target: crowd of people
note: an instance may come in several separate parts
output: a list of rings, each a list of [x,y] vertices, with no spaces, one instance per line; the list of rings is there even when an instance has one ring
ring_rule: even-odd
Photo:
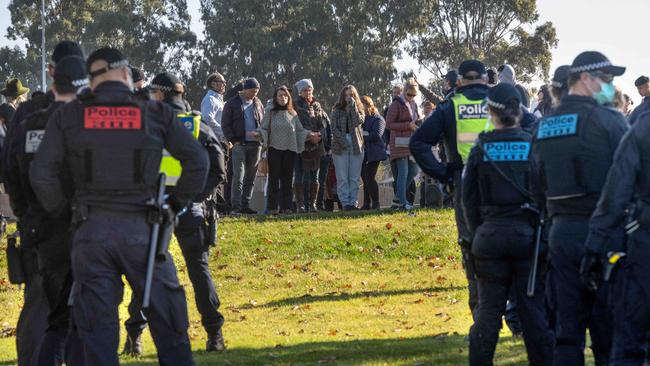
[[[650,295],[650,250],[648,246],[650,155],[644,140],[650,133],[650,78],[642,76],[634,82],[644,101],[630,113],[630,99],[612,84],[625,71],[598,52],[582,52],[571,64],[557,68],[549,85],[540,86],[535,103],[518,80],[511,64],[489,69],[479,60],[466,60],[445,75],[445,87],[440,97],[412,77],[392,88],[392,99],[382,114],[370,96],[360,94],[353,85],[345,85],[330,112],[315,98],[315,87],[309,78],[276,87],[269,101],[259,100],[260,83],[254,77],[244,78],[228,89],[225,77],[216,71],[205,79],[206,93],[197,112],[184,100],[185,84],[171,72],[162,70],[145,85],[145,75],[118,50],[104,46],[86,57],[76,43],[65,40],[54,47],[48,68],[52,89],[28,98],[29,90],[13,77],[1,92],[7,101],[0,106],[2,179],[20,230],[20,255],[8,261],[12,280],[25,284],[25,298],[17,328],[18,364],[118,365],[119,319],[117,311],[123,292],[122,274],[133,288],[124,353],[142,354],[141,332],[149,324],[162,365],[192,365],[186,299],[165,245],[170,233],[160,228],[173,228],[182,251],[207,339],[206,351],[225,351],[222,328],[224,319],[207,260],[217,238],[217,210],[236,215],[258,213],[250,207],[257,176],[266,175],[265,214],[317,212],[334,199],[342,210],[381,209],[377,172],[384,161],[393,174],[393,208],[412,211],[416,178],[421,170],[452,198],[474,325],[469,331],[470,365],[492,365],[503,316],[510,329],[523,337],[531,365],[583,365],[588,328],[596,365],[642,365],[647,355],[650,312],[644,305]],[[356,199],[363,185],[363,206]]]

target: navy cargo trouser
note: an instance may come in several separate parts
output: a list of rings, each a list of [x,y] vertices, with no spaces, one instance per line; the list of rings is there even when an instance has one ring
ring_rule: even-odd
[[[471,234],[465,222],[464,213],[464,209],[462,205],[461,188],[461,171],[454,173],[454,207],[455,219],[458,232],[459,242],[461,247],[462,261],[468,283],[469,299],[469,306],[475,320],[476,316],[475,311],[479,302],[479,292],[474,269],[471,259],[471,245],[472,239]]]
[[[215,335],[224,323],[224,316],[218,311],[220,303],[209,268],[209,245],[205,244],[204,219],[203,205],[199,203],[193,203],[187,211],[179,217],[179,222],[175,232],[185,260],[187,271],[195,293],[195,302],[202,319],[202,324],[208,335]],[[129,308],[129,319],[124,323],[128,333],[140,333],[146,326],[147,321],[140,310],[141,303],[133,296]]]
[[[42,231],[41,238],[38,238],[38,254],[39,270],[41,274],[43,290],[49,306],[48,321],[48,326],[42,339],[37,354],[38,365],[61,365],[64,361],[69,365],[76,365],[83,364],[83,353],[74,324],[71,323],[70,309],[68,305],[68,301],[72,285],[71,258],[71,234],[69,222],[58,220],[45,220],[40,222],[40,227],[36,231]]]
[[[151,226],[146,222],[146,212],[119,212],[90,207],[87,221],[81,224],[75,232],[72,250],[72,266],[75,283],[73,291],[74,301],[73,312],[83,344],[87,365],[118,365],[119,321],[118,308],[123,296],[123,284],[120,276],[124,275],[138,297],[143,295]],[[194,365],[187,331],[189,324],[184,290],[179,283],[172,257],[167,253],[167,259],[155,263],[150,306],[145,314],[149,322],[152,336],[158,352],[158,360],[161,365]]]
[[[18,360],[18,366],[28,366],[32,365],[36,356],[40,342],[47,328],[49,307],[43,286],[42,277],[38,270],[37,257],[37,250],[34,248],[22,248],[21,253],[22,261],[25,268],[24,302],[18,319],[16,333],[16,345]]]
[[[608,365],[612,343],[612,313],[608,306],[608,286],[604,285],[596,292],[590,292],[581,281],[579,271],[582,258],[585,252],[585,242],[588,232],[589,217],[567,216],[555,216],[552,220],[549,235],[549,243],[552,281],[555,287],[556,315],[556,346],[554,358],[555,365],[584,365],[585,332],[589,328],[595,365]]]
[[[650,230],[641,228],[628,237],[628,254],[623,268],[615,270],[614,284],[612,290],[612,295],[614,310],[614,338],[610,365],[616,366],[643,365],[648,356],[648,336],[650,332],[650,308],[648,304],[650,300]]]
[[[549,328],[544,303],[544,271],[538,271],[535,293],[533,297],[527,297],[527,284],[531,263],[534,229],[526,220],[504,220],[502,221],[487,221],[478,228],[473,243],[472,250],[478,280],[479,302],[475,317],[475,322],[470,331],[470,366],[492,365],[507,300],[513,292],[517,302],[517,308],[530,365],[552,365],[553,346],[554,342],[553,335]]]

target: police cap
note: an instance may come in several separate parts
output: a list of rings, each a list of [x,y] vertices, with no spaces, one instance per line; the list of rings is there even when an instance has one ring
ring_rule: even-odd
[[[557,68],[554,73],[553,77],[551,81],[551,86],[558,88],[566,88],[570,72],[571,66],[567,65],[562,65]]]
[[[73,55],[71,56],[67,56],[60,60],[56,65],[53,78],[55,86],[59,92],[75,92],[79,88],[88,85],[89,82],[87,76],[85,62],[80,56]]]
[[[166,93],[171,92],[180,93],[184,93],[184,87],[180,79],[176,76],[168,72],[163,72],[155,76],[149,85],[148,88],[152,90],[158,89]]]
[[[479,76],[482,76],[486,74],[486,69],[485,65],[481,62],[477,60],[465,60],[460,64],[458,72],[462,77],[467,79],[467,73],[473,72],[478,73]]]
[[[72,41],[67,40],[58,43],[55,47],[51,56],[51,60],[53,65],[55,65],[63,59],[64,57],[74,55],[78,56],[82,58],[84,57],[83,52],[78,44]]]
[[[609,59],[602,53],[595,51],[587,51],[580,54],[576,57],[571,65],[570,72],[572,74],[576,74],[584,72],[591,72],[598,71],[615,76],[621,76],[627,68],[613,65]]]
[[[449,70],[445,76],[445,80],[453,84],[456,84],[457,80],[458,80],[459,76],[458,72],[456,70],[452,69],[453,70]]]
[[[521,103],[521,95],[517,88],[513,85],[508,83],[499,83],[499,84],[489,89],[487,98],[487,102],[489,106],[499,110],[503,110],[509,107],[518,107]]]
[[[646,76],[640,76],[640,77],[636,79],[635,83],[634,83],[636,87],[639,87],[649,82],[650,82],[650,78],[649,78]]]
[[[118,69],[124,67],[128,67],[129,63],[128,61],[119,50],[109,47],[103,47],[91,53],[86,62],[86,66],[88,70],[89,74],[91,78],[98,76],[114,69]],[[91,65],[95,62],[100,60],[105,61],[108,65],[105,67],[92,71],[91,70]]]
[[[132,76],[132,80],[134,83],[140,81],[144,80],[144,74],[142,70],[132,65],[129,65],[129,68],[130,66]]]

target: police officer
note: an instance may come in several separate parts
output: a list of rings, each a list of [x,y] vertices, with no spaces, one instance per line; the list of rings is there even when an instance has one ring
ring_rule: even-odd
[[[203,189],[207,175],[208,159],[204,149],[177,120],[175,112],[163,103],[155,102],[142,103],[133,97],[131,77],[127,59],[118,51],[107,47],[94,51],[86,61],[92,91],[59,108],[49,120],[44,137],[30,168],[30,176],[33,189],[47,211],[56,213],[65,210],[69,203],[60,180],[62,175],[69,171],[73,180],[73,223],[77,225],[72,246],[72,267],[75,283],[72,289],[74,301],[73,312],[83,344],[87,363],[94,365],[119,365],[117,351],[119,339],[118,307],[123,294],[123,274],[137,295],[143,294],[151,228],[150,202],[155,193],[163,147],[182,163],[183,172],[168,200],[172,212],[161,212],[169,216],[177,214]],[[165,252],[165,260],[155,262],[150,306],[145,314],[149,321],[160,365],[193,365],[187,329],[189,325],[184,291],[179,283],[171,256]]]
[[[9,161],[5,171],[10,176],[19,178],[9,180],[7,184],[12,192],[11,200],[16,214],[19,218],[22,245],[37,248],[39,268],[42,278],[42,284],[49,307],[48,326],[36,357],[38,365],[54,364],[61,365],[64,360],[64,350],[68,339],[68,350],[78,353],[68,355],[66,363],[72,364],[74,359],[79,357],[78,340],[75,336],[68,337],[70,326],[70,312],[67,304],[72,283],[72,277],[70,267],[70,256],[71,238],[69,210],[65,210],[63,215],[51,215],[44,210],[34,193],[29,182],[29,167],[42,140],[49,117],[61,106],[75,99],[77,90],[87,85],[85,61],[80,56],[67,56],[57,63],[54,73],[52,91],[55,97],[54,102],[47,108],[32,114],[14,128],[9,149]],[[61,183],[63,187],[68,187],[72,184],[69,176],[64,176]],[[14,187],[15,182],[21,183]]]
[[[627,254],[620,281],[616,280],[616,287],[611,290],[618,292],[614,306],[614,338],[610,365],[643,365],[647,355],[647,336],[650,331],[649,323],[650,313],[647,305],[650,298],[650,248],[647,244],[650,240],[650,171],[650,153],[647,142],[650,137],[650,111],[639,116],[638,120],[623,138],[615,155],[598,206],[591,218],[581,273],[588,286],[596,288],[602,280],[604,259],[613,258],[612,254],[620,251],[613,239],[621,236],[617,234],[624,222],[628,223]],[[609,258],[605,258],[607,252]]]
[[[520,92],[511,84],[500,84],[490,89],[487,100],[490,116],[495,130],[479,134],[477,145],[472,148],[463,173],[462,184],[462,199],[467,226],[473,237],[472,248],[478,284],[479,304],[474,324],[470,330],[470,365],[492,365],[493,358],[501,326],[501,319],[506,309],[506,302],[512,289],[517,301],[517,308],[529,361],[533,365],[552,365],[553,336],[548,327],[544,306],[543,276],[538,273],[536,291],[533,297],[526,296],[534,242],[535,224],[538,218],[532,209],[532,196],[530,192],[531,170],[529,159],[531,136],[519,126],[523,114],[520,105]]]
[[[551,219],[549,234],[549,248],[556,303],[556,345],[554,361],[558,365],[584,365],[585,330],[589,328],[596,365],[607,365],[611,346],[611,318],[607,303],[607,290],[605,286],[596,292],[590,292],[580,280],[579,271],[581,259],[585,253],[584,244],[587,235],[589,219],[595,208],[616,148],[627,128],[626,121],[621,113],[610,110],[602,105],[613,102],[615,88],[612,83],[614,77],[622,75],[626,68],[614,66],[601,52],[582,52],[572,63],[568,81],[569,93],[551,115],[541,120],[534,136],[533,157],[542,180],[547,212]]]
[[[553,77],[551,81],[550,87],[550,91],[553,101],[553,108],[555,108],[559,105],[561,100],[568,94],[568,81],[571,65],[562,65],[557,68],[554,72]]]
[[[37,349],[48,326],[48,315],[50,308],[43,286],[43,282],[40,271],[38,271],[37,249],[23,240],[21,247],[22,266],[25,272],[24,301],[17,324],[16,337],[16,342],[19,366],[32,365],[32,359],[37,353]],[[51,89],[46,95],[31,99],[19,105],[11,120],[7,125],[7,131],[6,142],[11,141],[14,127],[19,125],[28,115],[48,107],[56,99]],[[19,220],[18,226],[21,227],[20,218],[25,212],[28,206],[21,190],[17,191],[13,188],[23,187],[20,174],[9,174],[4,171],[3,178],[15,214]],[[54,47],[48,67],[48,77],[53,79],[55,67],[64,57],[74,55],[83,57],[83,53],[78,44],[70,41],[62,41]],[[10,164],[17,165],[9,162],[10,154],[8,149],[3,149],[2,154],[2,166],[7,168]]]
[[[187,212],[181,214],[175,233],[185,259],[188,274],[194,288],[196,305],[202,317],[202,323],[208,335],[206,350],[222,352],[225,348],[222,329],[224,318],[218,310],[220,303],[208,265],[210,246],[215,245],[216,231],[216,223],[209,225],[206,221],[205,210],[215,208],[211,203],[216,186],[225,179],[225,169],[224,156],[217,139],[209,125],[201,121],[199,113],[186,107],[187,102],[183,99],[184,87],[180,80],[173,74],[166,72],[155,76],[148,87],[153,100],[161,101],[172,108],[178,115],[181,123],[192,132],[208,153],[210,160],[210,167],[207,181],[202,193],[196,196]],[[147,324],[140,311],[140,304],[134,296],[129,306],[130,318],[126,320],[125,325],[128,334],[123,353],[138,355],[142,353],[140,335]],[[165,156],[162,163],[162,170],[168,174],[171,183],[179,172],[175,168],[177,161]],[[172,185],[169,190],[173,191]]]
[[[459,242],[463,256],[463,262],[469,284],[469,306],[473,313],[478,303],[478,297],[476,281],[470,258],[472,236],[465,223],[461,201],[461,171],[471,149],[479,134],[493,128],[488,120],[487,107],[485,100],[488,90],[485,66],[478,60],[465,60],[459,67],[460,84],[455,93],[449,96],[448,101],[439,105],[433,113],[413,135],[410,141],[410,151],[421,169],[430,176],[442,182],[453,182],[454,188],[454,201],[455,217],[459,235]],[[442,139],[448,162],[443,164],[437,159],[432,150]]]

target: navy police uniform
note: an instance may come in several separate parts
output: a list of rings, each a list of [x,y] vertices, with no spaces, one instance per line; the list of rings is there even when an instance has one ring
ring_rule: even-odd
[[[7,183],[11,188],[13,205],[19,218],[19,227],[21,234],[21,244],[29,248],[37,248],[39,271],[42,277],[42,285],[49,307],[48,326],[36,355],[39,365],[51,364],[60,365],[65,361],[71,365],[80,362],[81,353],[76,332],[68,332],[75,329],[70,323],[70,312],[67,304],[72,283],[70,263],[71,232],[70,227],[70,210],[66,209],[58,215],[52,215],[43,208],[31,187],[29,179],[29,169],[34,156],[42,140],[49,117],[65,102],[56,101],[48,108],[32,114],[14,128],[9,149],[9,158],[6,172],[11,178]],[[69,56],[62,59],[56,66],[54,74],[54,82],[61,94],[74,94],[78,88],[87,84],[85,62],[80,56]],[[68,189],[71,185],[71,176],[63,176],[60,184]],[[66,197],[72,197],[69,188],[65,193]]]
[[[202,323],[208,335],[208,343],[217,341],[213,338],[221,337],[221,328],[224,322],[224,316],[218,311],[220,303],[210,271],[208,263],[210,247],[215,245],[216,231],[216,225],[206,225],[205,211],[208,209],[207,200],[214,199],[213,195],[218,185],[225,180],[225,158],[217,138],[211,128],[205,122],[200,122],[200,128],[198,140],[208,154],[210,162],[208,177],[202,193],[194,197],[189,209],[179,217],[179,222],[175,231],[176,236],[184,257],[189,278],[194,289],[196,306],[201,316]],[[138,337],[146,325],[146,320],[140,311],[140,304],[134,296],[129,307],[130,318],[124,323],[132,340]],[[176,99],[169,98],[162,101],[178,113],[191,112],[180,96]],[[157,82],[155,77],[152,83]]]
[[[48,109],[54,102],[54,93],[49,91],[44,95],[38,96],[19,105],[11,120],[7,125],[7,133],[5,146],[2,152],[3,179],[14,213],[18,219],[18,226],[21,232],[21,250],[22,264],[25,274],[24,301],[17,324],[16,339],[19,366],[32,364],[39,354],[43,336],[49,328],[51,335],[61,334],[60,326],[66,322],[66,311],[60,307],[57,311],[59,315],[53,315],[51,305],[61,283],[60,275],[66,272],[56,269],[59,258],[65,260],[62,255],[65,249],[57,253],[53,253],[56,257],[44,256],[43,248],[55,249],[55,242],[60,242],[62,231],[54,233],[51,241],[42,236],[40,240],[48,243],[37,249],[35,240],[29,240],[23,225],[30,219],[25,215],[29,213],[32,218],[39,211],[38,202],[31,194],[25,170],[21,170],[16,154],[20,151],[25,151],[18,145],[23,144],[24,120],[36,113],[41,122],[45,122],[54,109]],[[83,52],[75,42],[63,41],[56,45],[51,56],[51,64],[56,65],[67,56],[83,57]],[[55,276],[49,278],[56,283],[48,283],[48,279],[43,276],[44,270]],[[20,130],[19,136],[14,138],[14,130]],[[64,225],[56,228],[65,230],[69,225]],[[43,285],[52,286],[46,291]],[[65,269],[65,261],[61,265]],[[74,362],[71,358],[67,362]]]
[[[535,227],[538,217],[530,208],[533,204],[529,186],[533,173],[529,159],[532,137],[520,127],[482,132],[476,146],[472,148],[463,173],[462,188],[462,199],[467,226],[473,235],[472,250],[478,284],[479,304],[474,324],[470,331],[470,365],[492,365],[495,350],[501,325],[501,319],[506,310],[506,302],[512,293],[517,302],[517,310],[529,359],[531,365],[551,365],[554,340],[548,326],[544,304],[543,270],[537,273],[535,294],[532,298],[526,295],[534,242]],[[511,98],[519,105],[517,89],[507,84],[501,84],[490,91],[489,104],[493,99],[503,106],[501,100]]]
[[[650,112],[641,115],[636,123],[623,138],[617,151],[599,202],[590,222],[586,248],[588,252],[596,253],[600,256],[608,252],[614,252],[627,249],[625,264],[614,282],[616,287],[611,290],[617,292],[616,301],[614,305],[614,338],[610,365],[643,365],[647,352],[647,335],[650,330],[650,312],[647,305],[650,300],[650,226],[650,151],[647,142],[650,137]],[[631,231],[627,238],[627,248],[619,248],[620,228],[625,222],[639,223],[639,228]],[[634,210],[628,209],[632,203]]]
[[[60,180],[61,173],[67,170],[72,173],[74,193],[72,200],[73,219],[77,226],[72,243],[72,268],[75,281],[73,292],[74,301],[73,312],[83,344],[87,363],[95,365],[118,365],[119,322],[118,307],[123,295],[122,274],[126,277],[137,296],[143,294],[148,249],[151,232],[147,203],[154,197],[163,147],[182,163],[183,172],[169,201],[172,211],[177,212],[203,189],[207,174],[208,160],[205,151],[178,121],[171,108],[159,102],[141,103],[134,99],[128,86],[121,81],[104,81],[95,87],[93,93],[59,108],[48,122],[44,138],[30,168],[31,183],[44,208],[50,212],[57,212],[68,205]],[[167,252],[165,260],[155,262],[150,307],[146,313],[161,365],[194,365],[187,330],[189,324],[184,291],[178,280],[172,258]],[[90,55],[87,62],[88,67],[103,59],[108,66],[89,72],[93,77],[112,69],[124,70],[128,63],[118,50],[103,47]]]
[[[584,365],[585,330],[589,328],[596,365],[607,365],[611,346],[611,315],[607,301],[607,288],[603,287],[596,292],[590,292],[581,281],[579,271],[581,259],[585,253],[584,244],[588,231],[589,218],[595,209],[618,143],[627,129],[627,124],[622,114],[601,106],[593,96],[567,95],[552,115],[541,120],[534,136],[533,155],[544,193],[547,211],[551,221],[549,232],[549,248],[556,306],[556,346],[554,360],[557,365]],[[625,69],[613,66],[605,56],[596,52],[585,52],[576,58],[571,67],[571,74],[603,72],[612,75],[621,75]]]
[[[454,188],[454,204],[455,218],[459,236],[458,240],[463,254],[463,261],[469,285],[469,306],[473,313],[478,303],[478,296],[474,270],[469,262],[471,242],[471,234],[465,223],[461,201],[461,172],[463,165],[463,158],[459,150],[458,136],[455,104],[451,96],[446,101],[439,105],[433,113],[414,133],[410,141],[410,152],[422,170],[428,175],[442,182],[453,182]],[[458,87],[454,95],[461,95],[469,101],[483,101],[486,97],[489,89],[487,85],[481,84],[472,84]],[[479,61],[465,61],[458,70],[462,76],[467,72],[474,71],[485,75],[485,68]],[[438,145],[442,140],[447,158],[446,164],[438,160],[432,152],[432,148]]]

